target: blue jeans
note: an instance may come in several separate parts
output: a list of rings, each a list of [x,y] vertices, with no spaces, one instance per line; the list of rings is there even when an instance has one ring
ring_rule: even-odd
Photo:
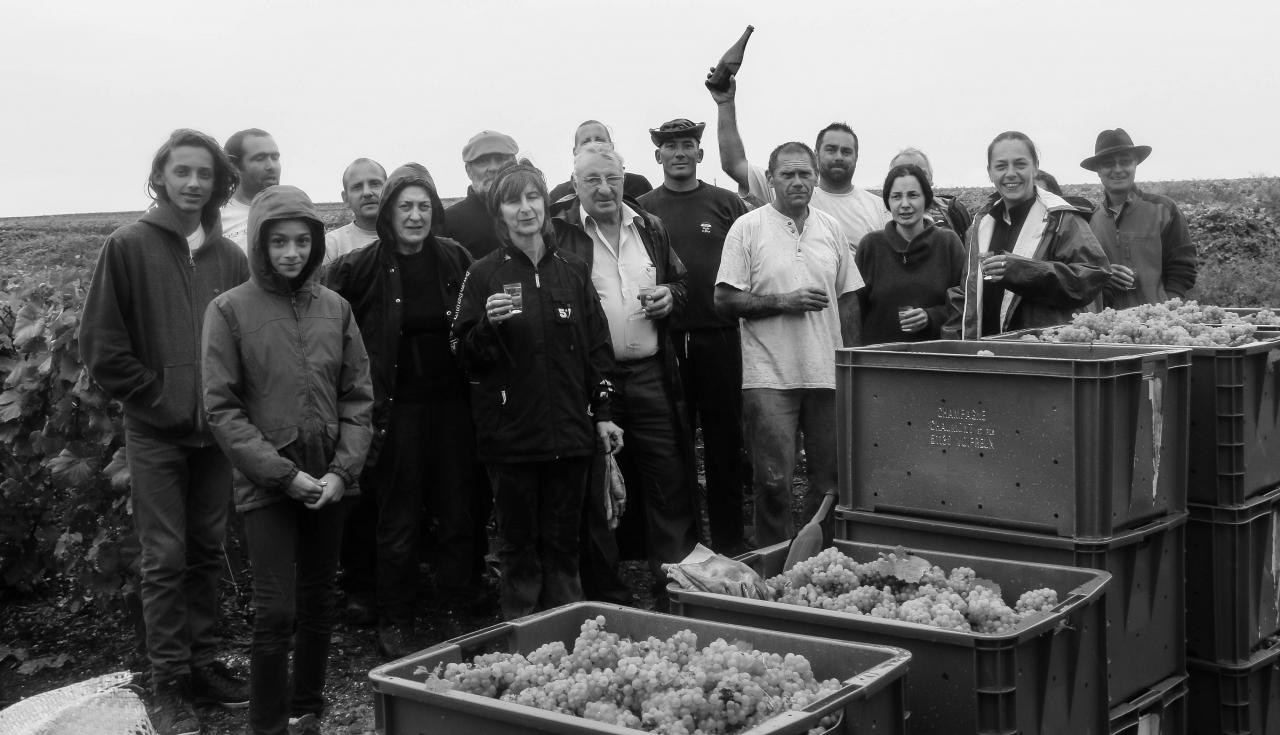
[[[791,513],[792,480],[796,461],[797,431],[802,435],[806,460],[808,485],[803,507],[806,521],[816,513],[824,494],[837,491],[836,430],[836,401],[834,389],[795,389],[787,390],[755,388],[743,390],[744,433],[753,468],[754,523],[756,544],[761,548],[794,538],[796,530]],[[824,526],[824,537],[829,538],[832,519],[829,515]]]
[[[250,704],[249,721],[254,735],[284,735],[289,716],[323,713],[324,705],[323,693],[331,634],[335,617],[335,582],[344,518],[348,511],[345,501],[310,511],[302,503],[289,499],[244,512],[244,522],[253,572],[253,605],[255,613],[251,659]],[[292,678],[289,669],[290,643],[293,649]]]
[[[212,630],[218,613],[218,582],[222,566],[221,546],[224,539],[232,481],[231,465],[217,446],[185,446],[126,421],[126,453],[130,472],[134,523],[141,547],[141,598],[146,631],[146,646],[156,682],[161,682],[208,664],[215,658],[217,639]]]
[[[494,491],[498,536],[498,555],[501,566],[500,603],[503,617],[507,620],[584,599],[579,574],[579,532],[591,458],[581,457],[534,463],[497,463],[488,465],[488,472]]]

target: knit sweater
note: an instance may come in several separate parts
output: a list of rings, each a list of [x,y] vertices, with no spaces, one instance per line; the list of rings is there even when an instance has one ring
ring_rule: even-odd
[[[899,232],[896,223],[890,221],[884,229],[867,234],[858,246],[855,261],[867,287],[858,292],[863,320],[862,335],[864,344],[937,339],[947,316],[947,289],[961,284],[965,259],[964,245],[954,232],[928,224],[924,231],[908,242]],[[909,334],[901,330],[897,309],[907,306],[924,308],[929,318],[928,325],[921,331]]]

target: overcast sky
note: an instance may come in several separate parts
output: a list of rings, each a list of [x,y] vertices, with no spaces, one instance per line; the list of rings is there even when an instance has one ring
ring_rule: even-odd
[[[199,3],[65,0],[58,2],[6,3],[0,13],[0,164],[0,216],[142,209],[148,160],[174,127],[195,127],[223,140],[238,128],[259,127],[271,132],[282,150],[283,182],[300,186],[317,201],[337,201],[342,168],[354,157],[370,156],[388,167],[416,159],[430,168],[443,196],[463,196],[467,184],[459,152],[469,136],[484,128],[508,132],[554,184],[568,178],[572,132],[580,120],[597,117],[610,125],[629,169],[661,181],[646,130],[676,116],[708,122],[701,178],[727,185],[716,156],[714,105],[700,80],[748,23],[756,26],[739,79],[739,119],[749,158],[763,164],[772,146],[794,138],[812,143],[815,131],[832,120],[848,120],[863,141],[855,183],[877,189],[893,153],[910,144],[930,153],[939,186],[985,185],[985,146],[1000,130],[1021,129],[1039,143],[1043,166],[1065,183],[1097,180],[1078,167],[1101,129],[1121,126],[1155,151],[1139,171],[1140,180],[1218,178],[1280,173],[1276,44],[1280,2],[1169,2],[1090,0],[1056,3],[973,0],[934,2],[650,0],[640,3],[568,0],[375,0]]]

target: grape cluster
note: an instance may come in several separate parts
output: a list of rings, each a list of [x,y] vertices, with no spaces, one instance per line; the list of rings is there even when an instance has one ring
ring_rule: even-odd
[[[761,652],[749,644],[718,639],[699,649],[697,635],[686,628],[665,639],[631,640],[606,631],[604,615],[585,619],[571,649],[559,641],[550,642],[525,655],[518,653],[495,653],[476,656],[471,662],[450,663],[432,670],[418,669],[429,680],[443,680],[461,691],[663,735],[725,735],[747,729],[780,712],[804,707],[840,688],[839,679],[818,680],[805,656]],[[810,732],[819,733],[835,723],[835,714],[826,718]]]
[[[1024,592],[1012,608],[1005,602],[997,585],[978,578],[974,569],[958,566],[949,572],[905,552],[882,554],[875,562],[859,563],[832,546],[768,581],[778,602],[932,626],[959,631],[998,634],[1006,633],[1034,613],[1048,613],[1059,604],[1056,590],[1044,588]]]
[[[1175,298],[1160,304],[1145,304],[1122,310],[1107,308],[1100,312],[1076,314],[1069,325],[1044,329],[1037,335],[1026,335],[1023,339],[1048,342],[1138,344],[1211,347],[1238,346],[1252,343],[1258,324],[1280,323],[1280,318],[1266,308],[1246,318],[1220,307],[1200,305],[1196,302]]]

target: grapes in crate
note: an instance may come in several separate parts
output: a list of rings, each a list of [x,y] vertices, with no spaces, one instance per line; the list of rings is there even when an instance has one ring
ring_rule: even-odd
[[[1108,307],[1101,312],[1076,314],[1070,324],[1041,330],[1038,335],[1028,334],[1022,339],[1042,342],[1138,344],[1203,347],[1237,347],[1255,342],[1255,333],[1258,326],[1280,323],[1280,318],[1266,308],[1245,317],[1221,307],[1201,305],[1197,302],[1175,298],[1160,304],[1145,304],[1118,311]]]
[[[426,674],[428,687],[442,687],[631,728],[668,735],[730,734],[746,730],[782,711],[801,708],[840,689],[839,679],[817,680],[807,659],[794,653],[765,653],[746,643],[717,639],[702,647],[693,631],[685,629],[663,640],[653,636],[639,642],[607,631],[605,616],[585,619],[570,650],[562,641],[549,642],[528,653],[492,653],[479,655],[469,662],[448,663],[433,670],[421,668],[415,674]],[[835,724],[836,714],[823,719],[811,732],[819,733]]]
[[[859,562],[831,547],[768,580],[778,602],[969,632],[1003,634],[1035,615],[1052,611],[1059,603],[1056,590],[1045,588],[1024,591],[1012,607],[1006,603],[998,584],[978,578],[973,568],[957,567],[948,572],[922,558],[902,551],[883,554],[874,562]]]

